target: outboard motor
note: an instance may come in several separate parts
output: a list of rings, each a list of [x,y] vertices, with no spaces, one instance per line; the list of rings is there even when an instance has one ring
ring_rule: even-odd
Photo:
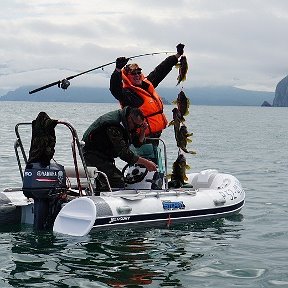
[[[61,201],[59,197],[60,193],[66,190],[66,179],[64,167],[58,164],[51,162],[55,152],[56,137],[55,130],[58,120],[52,119],[44,112],[40,112],[35,120],[32,121],[32,133],[31,144],[29,152],[29,158],[27,162],[23,177],[23,192],[25,196],[34,199],[34,229],[41,230],[52,227],[57,214],[57,210],[60,211]]]
[[[24,172],[23,185],[23,192],[26,197],[34,199],[34,229],[41,230],[52,227],[54,221],[61,207],[57,207],[61,204],[61,199],[60,195],[66,191],[66,176],[64,168],[62,165],[54,163],[50,164],[47,166],[43,166],[43,164],[38,162],[34,163],[28,163]]]

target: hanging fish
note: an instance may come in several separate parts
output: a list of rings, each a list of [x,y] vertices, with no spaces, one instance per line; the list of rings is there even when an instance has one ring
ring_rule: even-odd
[[[178,127],[179,130],[180,128],[180,123],[186,120],[181,116],[180,110],[179,112],[178,108],[174,108],[172,111],[173,116],[173,120],[169,122],[168,127],[173,125],[177,127]]]
[[[182,118],[185,120],[183,117],[189,114],[190,99],[185,95],[184,91],[181,90],[178,95],[176,101],[175,99],[172,103],[177,105],[177,107],[181,115],[181,119]]]
[[[182,55],[179,61],[180,62],[176,64],[175,67],[179,69],[178,77],[177,78],[178,82],[177,82],[176,86],[180,84],[178,83],[185,81],[186,79],[186,77],[188,69],[188,65],[186,56]]]
[[[179,154],[176,160],[173,164],[172,168],[171,181],[167,184],[169,184],[169,187],[179,188],[185,184],[185,180],[186,182],[188,179],[186,175],[186,169],[190,169],[190,167],[191,166],[187,165],[185,156],[183,154]]]
[[[177,147],[178,147],[183,151],[186,153],[195,154],[197,153],[194,151],[188,151],[186,147],[188,142],[190,143],[193,141],[187,137],[189,137],[193,135],[193,133],[188,133],[187,127],[184,125],[182,125],[179,130],[178,134],[176,138],[177,143]]]
[[[173,119],[168,125],[168,126],[172,126],[173,125],[174,130],[174,134],[176,142],[177,144],[178,142],[178,138],[176,137],[178,137],[181,124],[184,120],[179,111],[178,108],[174,108],[172,111],[173,115]]]

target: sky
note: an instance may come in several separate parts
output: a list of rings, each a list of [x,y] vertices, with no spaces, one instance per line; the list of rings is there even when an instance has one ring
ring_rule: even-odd
[[[250,90],[274,92],[278,82],[288,74],[288,43],[287,38],[288,16],[288,0],[147,0],[143,1],[133,0],[27,0],[1,0],[0,21],[0,59],[0,96],[9,91],[28,85],[37,88],[42,86],[114,61],[121,56],[129,57],[145,53],[174,52],[178,43],[185,43],[185,54],[188,60],[189,68],[186,81],[182,83],[182,87],[223,86],[232,86]],[[72,86],[109,87],[109,78],[115,67],[113,64],[75,78],[70,81]],[[169,54],[164,53],[151,56],[141,57],[132,60],[140,65],[146,75]],[[176,87],[178,71],[173,69],[168,76],[160,85],[164,87]]]

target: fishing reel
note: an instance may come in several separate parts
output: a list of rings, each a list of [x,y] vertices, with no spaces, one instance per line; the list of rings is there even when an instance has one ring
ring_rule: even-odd
[[[132,166],[129,166],[129,164],[126,164],[122,170],[122,174],[124,178],[125,183],[128,184],[134,184],[143,181],[148,172],[147,168],[143,165],[139,164],[136,164]],[[129,168],[131,169],[126,172],[127,168]]]
[[[60,81],[59,80],[58,87],[64,89],[62,90],[66,90],[70,85],[70,82],[66,79],[64,79]]]

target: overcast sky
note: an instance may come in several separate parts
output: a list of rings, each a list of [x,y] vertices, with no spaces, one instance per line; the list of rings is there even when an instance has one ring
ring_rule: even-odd
[[[185,52],[189,65],[187,80],[183,83],[184,87],[215,85],[229,85],[253,90],[274,91],[278,82],[288,74],[288,42],[287,38],[288,16],[288,0],[147,0],[143,1],[133,0],[15,0],[1,0],[0,21],[1,36],[0,43],[0,95],[24,85],[41,86],[113,61],[119,56],[132,56],[147,53],[176,50],[175,46],[180,42],[185,44]],[[110,75],[114,68],[114,64],[71,80],[72,86],[95,86],[108,87]],[[137,58],[137,63],[143,67],[144,74],[148,74],[166,55],[160,54],[152,56]],[[178,70],[174,69],[162,83],[162,87],[175,87]]]

